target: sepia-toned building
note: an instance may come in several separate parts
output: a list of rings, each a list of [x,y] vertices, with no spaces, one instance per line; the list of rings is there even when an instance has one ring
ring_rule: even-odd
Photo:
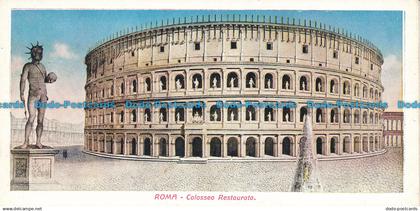
[[[383,115],[384,126],[383,124],[384,130],[383,135],[384,137],[384,145],[387,147],[402,147],[403,145],[403,112],[384,112]]]
[[[368,41],[344,31],[318,22],[273,17],[247,16],[238,17],[202,16],[191,20],[181,19],[168,21],[157,26],[128,30],[106,39],[88,52],[85,59],[87,67],[86,100],[92,102],[104,102],[115,101],[117,107],[110,109],[85,109],[85,151],[93,154],[123,158],[177,159],[185,157],[198,157],[210,159],[245,158],[295,159],[298,151],[305,115],[311,113],[314,133],[314,149],[320,157],[356,156],[379,152],[384,148],[382,128],[382,109],[340,108],[308,108],[307,101],[334,103],[338,100],[344,101],[379,102],[384,88],[380,82],[383,59],[380,51]],[[206,107],[194,106],[187,108],[128,108],[123,105],[128,100],[140,103],[156,102],[201,103]],[[261,103],[296,102],[296,108],[261,108],[257,106],[221,107],[216,105],[219,100],[225,105],[250,102]]]

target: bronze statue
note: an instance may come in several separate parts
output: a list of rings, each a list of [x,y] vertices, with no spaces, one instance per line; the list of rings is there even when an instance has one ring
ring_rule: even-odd
[[[25,138],[24,143],[16,148],[22,149],[35,148],[49,148],[41,144],[41,139],[43,128],[43,123],[45,112],[45,108],[35,108],[35,102],[39,101],[45,103],[48,101],[46,86],[46,83],[52,83],[57,80],[57,76],[52,72],[47,75],[44,65],[40,62],[43,56],[43,48],[38,42],[35,46],[31,44],[32,46],[29,50],[30,58],[32,61],[25,64],[22,71],[20,82],[20,99],[25,105],[25,116],[27,120],[25,128]],[[29,137],[32,131],[34,121],[37,116],[36,137],[36,145],[29,145]],[[25,100],[24,94],[26,82],[27,79],[29,83],[29,90],[27,103],[25,104]]]

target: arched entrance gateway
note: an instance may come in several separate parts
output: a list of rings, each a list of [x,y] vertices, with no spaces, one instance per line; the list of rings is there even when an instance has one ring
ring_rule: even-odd
[[[246,156],[256,157],[256,142],[255,138],[251,137],[249,137],[246,141]]]
[[[151,142],[150,138],[145,138],[144,141],[143,155],[151,156]]]
[[[161,138],[159,141],[159,156],[167,156],[167,152],[166,148],[167,142],[165,138]]]
[[[274,142],[273,138],[266,138],[265,143],[264,150],[264,154],[267,155],[274,156]]]
[[[321,152],[323,152],[322,148],[323,146],[323,142],[322,137],[321,139],[320,137],[316,139],[316,150],[317,154],[318,154],[322,155],[323,153]]]
[[[175,156],[184,157],[185,155],[185,142],[183,138],[179,137],[177,139],[176,137],[175,144]]]
[[[227,155],[230,156],[238,156],[238,142],[236,138],[232,137],[228,139],[227,146]]]
[[[197,137],[193,139],[192,144],[192,156],[195,157],[202,157],[202,139],[198,137]]]
[[[282,154],[285,155],[291,155],[291,141],[289,137],[285,137],[283,140],[282,145]]]
[[[221,142],[219,138],[212,138],[210,144],[210,156],[217,157],[221,157]]]

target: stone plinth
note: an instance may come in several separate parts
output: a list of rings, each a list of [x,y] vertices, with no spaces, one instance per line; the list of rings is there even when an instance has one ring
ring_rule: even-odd
[[[11,149],[12,159],[12,173],[11,190],[38,190],[43,189],[44,186],[48,191],[48,186],[56,184],[53,178],[54,172],[54,167],[55,155],[58,154],[59,150],[53,149]]]

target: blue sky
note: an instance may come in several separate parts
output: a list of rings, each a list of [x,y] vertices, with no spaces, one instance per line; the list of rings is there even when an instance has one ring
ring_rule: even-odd
[[[12,15],[11,45],[12,49],[12,83],[11,92],[12,100],[18,99],[18,78],[23,64],[27,62],[26,47],[37,41],[44,45],[45,53],[43,62],[48,72],[53,71],[57,73],[59,80],[48,87],[51,96],[56,95],[59,100],[67,99],[80,101],[84,101],[85,67],[83,63],[84,56],[89,48],[93,46],[96,42],[116,32],[129,28],[163,20],[175,18],[191,17],[213,15],[241,14],[242,18],[246,15],[259,15],[284,17],[312,20],[343,29],[366,38],[376,45],[382,52],[385,59],[384,74],[388,71],[393,73],[401,71],[402,45],[402,27],[403,13],[399,11],[266,11],[262,10],[254,11],[250,10],[246,11],[234,10],[229,11],[201,10],[138,10],[134,11],[126,10],[43,10],[13,10]],[[384,94],[396,95],[399,91],[394,88],[402,86],[394,83],[396,76],[391,73],[382,78],[386,90]],[[71,111],[76,117],[72,122],[83,121],[81,111]],[[59,111],[50,112],[50,118],[58,115]],[[391,87],[387,87],[387,83],[392,83]]]

